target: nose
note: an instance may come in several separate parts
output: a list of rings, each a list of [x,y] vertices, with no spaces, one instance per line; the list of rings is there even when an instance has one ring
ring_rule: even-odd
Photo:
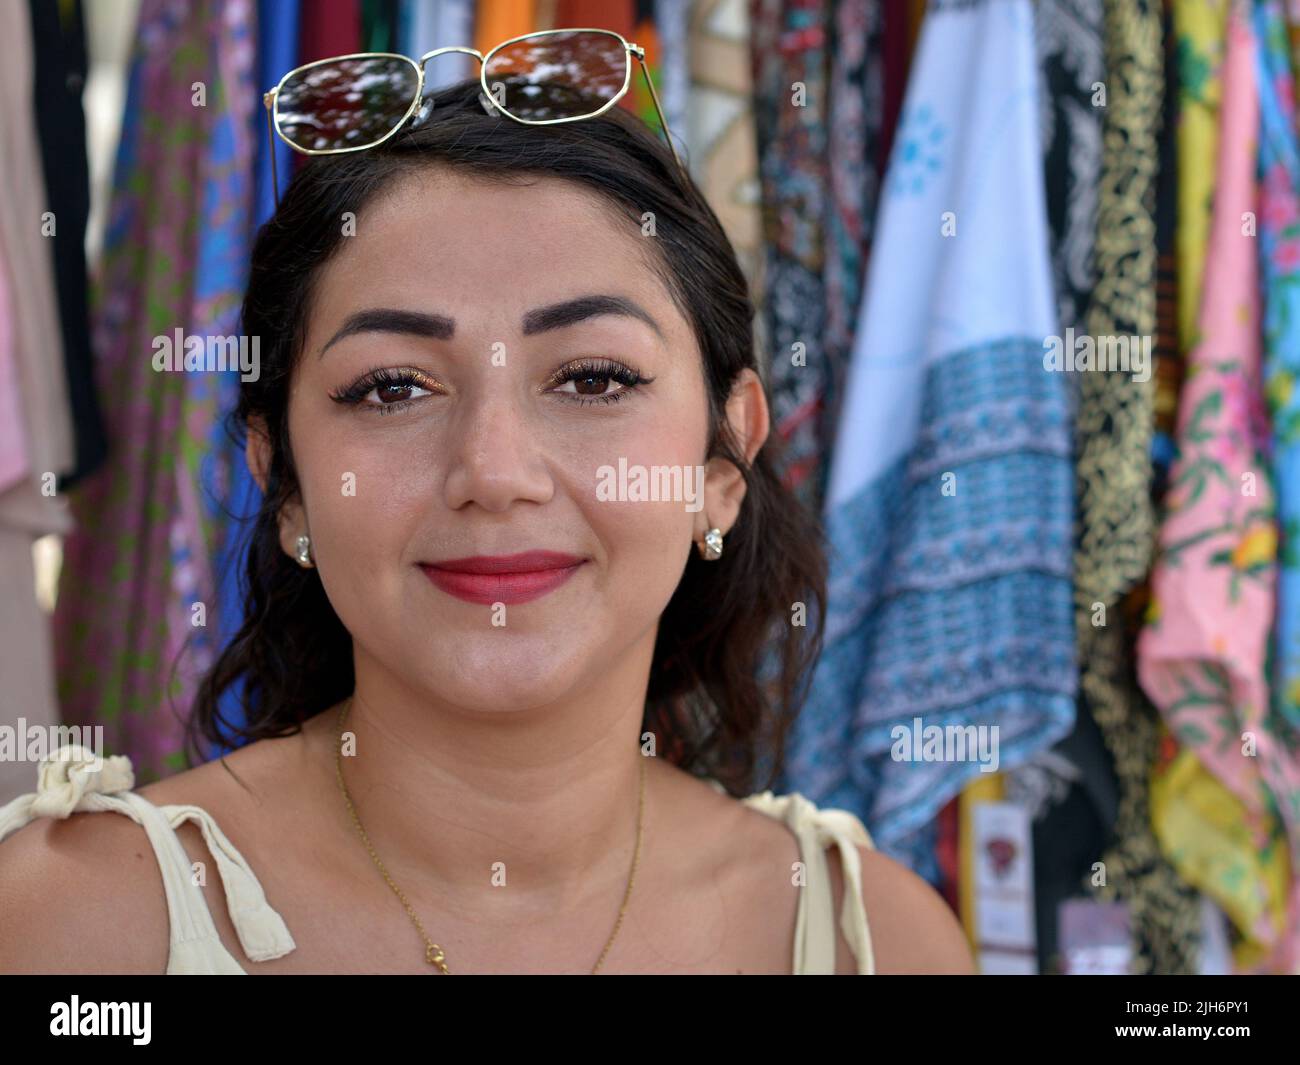
[[[506,389],[486,390],[480,395],[461,395],[453,421],[450,463],[444,488],[447,505],[454,510],[474,503],[490,513],[503,513],[516,501],[544,503],[552,498],[555,487],[544,460],[544,449],[535,426],[518,394]]]

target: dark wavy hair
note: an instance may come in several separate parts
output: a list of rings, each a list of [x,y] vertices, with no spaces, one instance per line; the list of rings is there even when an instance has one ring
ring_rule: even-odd
[[[333,609],[315,570],[302,568],[281,549],[277,514],[299,492],[288,426],[289,383],[304,338],[314,280],[341,243],[341,215],[359,211],[401,175],[436,164],[490,180],[535,177],[561,178],[590,189],[639,231],[645,211],[654,215],[653,261],[677,307],[692,327],[702,354],[709,409],[709,457],[722,456],[740,468],[748,488],[721,559],[708,563],[692,553],[682,578],[660,621],[642,727],[656,736],[657,752],[685,770],[717,779],[733,796],[772,786],[782,766],[786,733],[805,694],[824,625],[826,567],[821,526],[779,480],[774,462],[775,432],[749,465],[731,437],[724,406],[738,373],[757,368],[749,286],[719,221],[694,183],[680,172],[662,139],[619,107],[595,119],[543,127],[527,126],[485,111],[477,82],[464,82],[436,93],[432,119],[368,151],[310,159],[292,179],[277,210],[257,235],[242,312],[243,334],[260,337],[261,371],[257,380],[244,382],[229,428],[242,445],[253,417],[263,418],[271,444],[267,487],[250,531],[243,624],[200,683],[185,734],[190,765],[203,760],[200,740],[220,748],[296,732],[303,723],[353,693],[352,639]],[[233,687],[245,720],[223,720],[220,698]],[[807,624],[791,625],[791,610],[803,603]],[[765,783],[753,779],[763,763],[770,767]]]

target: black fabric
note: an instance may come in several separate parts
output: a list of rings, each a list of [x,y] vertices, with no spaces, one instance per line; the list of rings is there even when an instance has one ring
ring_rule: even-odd
[[[1081,708],[1074,731],[1053,748],[1079,771],[1081,779],[1072,783],[1062,800],[1049,806],[1041,819],[1033,823],[1035,913],[1040,974],[1060,972],[1058,952],[1058,919],[1060,904],[1069,899],[1092,898],[1086,887],[1095,864],[1112,842],[1118,808],[1118,785],[1112,761],[1094,719]]]
[[[66,373],[75,443],[74,467],[59,478],[59,488],[67,488],[99,467],[107,454],[108,444],[96,388],[89,325],[87,268],[84,246],[90,200],[85,117],[81,98],[88,66],[80,1],[29,0],[34,54],[34,110],[49,211],[54,213],[53,258]]]

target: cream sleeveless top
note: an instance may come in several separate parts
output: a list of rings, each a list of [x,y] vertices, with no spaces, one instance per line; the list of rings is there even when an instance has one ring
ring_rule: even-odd
[[[190,859],[175,831],[185,821],[195,821],[217,865],[230,918],[244,953],[252,963],[279,958],[297,947],[283,919],[271,906],[246,861],[204,809],[190,804],[158,806],[135,793],[132,764],[126,756],[107,756],[97,763],[93,753],[76,745],[65,745],[39,765],[37,790],[0,807],[0,841],[38,817],[66,818],[74,812],[112,811],[126,815],[144,827],[159,862],[169,914],[170,936],[168,974],[247,974],[219,937],[201,888],[192,882]],[[875,974],[874,959],[861,888],[861,864],[856,845],[874,846],[862,822],[847,810],[821,809],[797,792],[779,796],[767,791],[740,800],[750,807],[785,823],[798,839],[806,878],[798,902],[793,955],[794,975],[835,973],[836,925],[826,849],[833,844],[839,848],[844,876],[844,893],[838,927],[855,956],[858,975]],[[708,781],[720,792],[725,791],[717,781]]]

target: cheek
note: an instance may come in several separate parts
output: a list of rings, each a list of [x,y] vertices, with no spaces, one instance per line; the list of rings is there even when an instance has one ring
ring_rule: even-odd
[[[582,475],[572,478],[573,491],[586,520],[606,552],[607,579],[617,587],[613,605],[631,613],[659,613],[665,607],[680,580],[690,550],[694,524],[703,505],[703,466],[707,421],[702,401],[697,411],[690,403],[656,411],[656,418],[630,419],[592,441],[576,468]]]
[[[392,602],[398,593],[408,553],[429,513],[436,471],[383,439],[383,434],[353,432],[336,418],[303,417],[296,423],[291,419],[291,432],[309,518],[314,551],[327,594],[347,628],[355,632],[355,625],[374,626],[373,606],[377,602]]]

